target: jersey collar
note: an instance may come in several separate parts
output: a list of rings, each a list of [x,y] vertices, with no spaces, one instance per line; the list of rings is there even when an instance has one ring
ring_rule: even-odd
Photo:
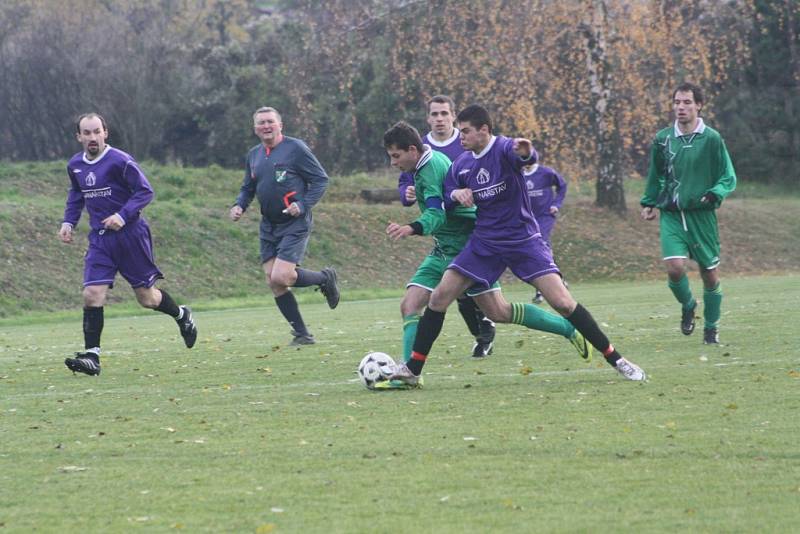
[[[443,142],[438,141],[432,136],[432,132],[426,133],[426,140],[428,144],[438,147],[442,148],[447,146],[454,142],[459,136],[459,131],[454,128],[453,135],[449,138]]]
[[[432,156],[432,150],[430,146],[424,143],[423,148],[423,153],[418,162],[415,169],[417,171],[423,167],[430,160]]]
[[[82,156],[84,163],[91,165],[98,163],[108,153],[111,148],[111,145],[106,145],[106,147],[102,153],[98,155],[95,159],[91,160],[88,159],[85,151]]]
[[[487,153],[489,152],[496,140],[496,136],[492,135],[489,142],[485,148],[479,153],[472,152],[473,158],[478,159],[482,157]]]
[[[677,119],[674,124],[674,133],[675,137],[679,137],[691,135],[696,134],[702,134],[706,127],[702,118],[698,117],[698,121],[695,129],[691,132],[685,134],[680,131]]]

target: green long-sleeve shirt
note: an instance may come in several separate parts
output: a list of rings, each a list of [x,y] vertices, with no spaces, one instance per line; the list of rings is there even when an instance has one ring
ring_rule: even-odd
[[[449,256],[457,255],[463,248],[472,232],[475,222],[475,207],[467,208],[460,206],[450,211],[445,211],[443,203],[444,198],[443,185],[444,179],[451,164],[450,160],[443,154],[427,147],[414,172],[414,184],[417,201],[421,214],[415,222],[420,224],[424,235],[433,235],[435,243],[435,249]]]
[[[727,196],[736,188],[736,175],[723,139],[717,131],[707,126],[700,119],[693,133],[682,135],[676,124],[658,132],[651,145],[649,170],[644,194],[641,200],[641,205],[670,210],[716,209]],[[708,193],[714,193],[717,201],[704,203],[699,200]]]

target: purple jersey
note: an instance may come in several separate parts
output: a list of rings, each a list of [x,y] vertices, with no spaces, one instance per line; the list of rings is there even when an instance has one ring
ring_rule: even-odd
[[[133,158],[123,151],[108,146],[95,160],[87,160],[83,151],[73,156],[67,164],[67,170],[71,184],[67,198],[63,221],[74,226],[78,223],[84,205],[89,215],[90,226],[94,232],[104,229],[103,220],[117,212],[128,227],[140,220],[142,209],[150,203],[154,196],[153,189]]]
[[[453,135],[448,139],[443,142],[437,141],[430,132],[424,136],[423,143],[428,145],[435,151],[440,152],[447,156],[452,162],[465,151],[460,142],[460,135],[457,129],[454,129]],[[414,177],[413,173],[402,172],[398,180],[398,191],[400,195],[401,203],[405,206],[413,206],[417,201],[407,201],[405,196],[406,188],[414,184]]]
[[[452,192],[457,189],[469,188],[472,192],[474,202],[477,207],[477,219],[472,238],[492,243],[514,244],[519,243],[540,235],[539,227],[531,211],[529,199],[522,173],[522,167],[536,162],[538,156],[534,149],[528,160],[523,160],[513,151],[513,139],[502,136],[493,136],[485,149],[479,154],[467,152],[458,157],[450,168],[445,181],[445,195],[448,200]]]
[[[567,191],[567,185],[564,179],[555,171],[549,167],[538,165],[533,166],[529,173],[525,171],[524,176],[526,183],[527,192],[530,198],[531,209],[534,215],[537,219],[543,215],[550,215],[550,208],[554,206],[560,210]]]

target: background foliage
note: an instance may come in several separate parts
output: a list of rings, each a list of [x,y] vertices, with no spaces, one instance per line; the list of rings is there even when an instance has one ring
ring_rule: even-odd
[[[369,170],[386,165],[379,134],[401,116],[423,127],[424,101],[434,93],[451,93],[460,105],[481,100],[495,111],[499,132],[533,136],[547,160],[574,180],[593,178],[609,188],[608,206],[622,207],[621,177],[644,172],[646,149],[654,132],[669,123],[670,90],[684,78],[702,84],[710,96],[705,115],[726,137],[741,176],[749,180],[796,183],[800,156],[800,60],[798,56],[799,4],[791,0],[647,0],[529,0],[521,3],[502,0],[312,0],[261,2],[250,0],[69,0],[16,0],[0,4],[0,158],[15,160],[64,159],[77,150],[71,133],[75,115],[90,109],[100,110],[111,122],[112,142],[141,159],[239,168],[245,150],[255,142],[250,129],[250,112],[261,104],[272,104],[283,112],[287,132],[308,140],[327,169],[340,171]]]

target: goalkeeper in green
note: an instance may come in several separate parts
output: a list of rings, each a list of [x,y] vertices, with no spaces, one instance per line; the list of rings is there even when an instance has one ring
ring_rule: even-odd
[[[719,325],[722,296],[719,277],[720,247],[716,210],[727,196],[735,189],[736,175],[723,139],[717,131],[707,126],[699,115],[704,102],[701,88],[689,83],[682,83],[673,93],[673,108],[676,118],[675,123],[657,133],[651,147],[649,170],[644,194],[641,200],[643,220],[653,220],[656,216],[656,207],[660,212],[660,238],[663,258],[666,263],[669,288],[682,307],[681,330],[684,335],[691,335],[695,326],[695,314],[698,303],[692,293],[686,273],[687,258],[697,262],[704,285],[703,298],[704,344],[719,344]]]

